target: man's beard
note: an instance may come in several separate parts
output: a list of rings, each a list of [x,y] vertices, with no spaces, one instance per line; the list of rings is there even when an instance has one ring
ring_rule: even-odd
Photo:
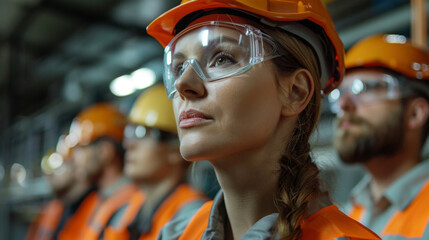
[[[338,153],[341,160],[345,163],[364,163],[375,157],[386,156],[386,157],[393,156],[400,148],[403,142],[404,130],[402,108],[398,111],[395,111],[383,122],[377,126],[373,125],[364,119],[353,115],[348,115],[336,121],[337,130],[334,139],[334,146]],[[357,133],[348,129],[342,130],[338,130],[342,120],[346,120],[355,126],[359,126],[361,132]]]

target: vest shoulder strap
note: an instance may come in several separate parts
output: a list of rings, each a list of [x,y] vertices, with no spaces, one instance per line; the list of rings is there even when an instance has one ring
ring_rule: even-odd
[[[323,240],[334,239],[342,237],[346,237],[352,240],[379,240],[381,239],[373,232],[361,224],[347,216],[343,213],[335,206],[331,205],[320,210],[315,213],[307,219],[306,219],[302,225],[302,229],[303,235],[301,239],[304,240]]]
[[[201,239],[202,236],[205,230],[208,226],[209,219],[211,208],[213,204],[213,201],[208,201],[210,202],[205,203],[196,213],[192,218],[191,220],[185,229],[179,240],[190,240]]]
[[[164,201],[154,215],[151,224],[151,228],[150,232],[142,235],[138,240],[155,239],[161,230],[175,215],[182,207],[191,202],[196,200],[205,198],[202,194],[193,189],[189,184],[183,184],[178,186],[176,190]]]
[[[428,205],[429,199],[429,180],[423,186],[421,190],[416,197],[405,210],[401,211],[397,211],[391,218],[380,235],[383,236],[400,236],[408,238],[419,238],[423,237],[424,233],[427,228],[429,224],[429,209]]]

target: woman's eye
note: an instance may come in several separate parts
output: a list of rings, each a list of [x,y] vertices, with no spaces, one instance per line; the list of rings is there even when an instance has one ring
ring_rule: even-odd
[[[234,59],[230,54],[224,53],[220,53],[215,55],[214,62],[212,64],[213,67],[218,67],[227,64],[227,65],[236,63],[235,62]]]
[[[218,66],[231,62],[230,59],[229,59],[225,57],[218,57],[215,63],[215,66]]]
[[[174,74],[176,78],[181,76],[183,74],[184,70],[183,64],[179,64],[179,65],[174,66]]]

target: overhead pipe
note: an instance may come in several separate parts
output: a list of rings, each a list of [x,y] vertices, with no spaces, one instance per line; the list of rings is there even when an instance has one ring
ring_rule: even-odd
[[[350,46],[363,38],[373,34],[380,33],[396,33],[397,30],[406,28],[411,25],[412,14],[411,13],[411,4],[407,4],[394,10],[381,15],[377,17],[371,18],[353,26],[339,31],[340,38],[341,38],[346,48],[350,47]],[[429,11],[429,5],[426,4],[419,10],[425,13],[425,16]],[[426,0],[420,0],[424,2]],[[420,18],[421,22],[423,20]]]
[[[419,47],[427,49],[427,17],[426,4],[426,0],[411,0],[411,40],[413,44]]]

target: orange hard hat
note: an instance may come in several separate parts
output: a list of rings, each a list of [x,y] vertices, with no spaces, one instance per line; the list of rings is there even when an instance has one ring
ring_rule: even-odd
[[[106,103],[98,103],[87,108],[77,115],[73,121],[70,129],[69,136],[68,136],[74,144],[70,144],[73,146],[77,144],[82,145],[86,145],[102,137],[107,137],[115,140],[120,143],[122,142],[124,129],[127,123],[127,119],[125,115],[120,112],[117,108],[110,104]]]
[[[346,53],[345,64],[347,70],[364,67],[379,67],[391,70],[412,79],[416,79],[429,80],[429,52],[412,45],[403,35],[384,34],[378,34],[366,38],[360,41],[356,44]]]
[[[176,29],[179,24],[183,24],[183,19],[197,12],[208,11],[221,8],[226,8],[246,13],[248,15],[259,18],[263,22],[279,27],[300,37],[308,42],[314,49],[321,65],[322,77],[323,94],[327,94],[339,85],[344,75],[344,47],[336,31],[332,20],[329,13],[321,0],[214,0],[182,0],[180,5],[168,11],[153,21],[147,28],[147,33],[157,39],[164,48],[177,33]],[[287,22],[304,21],[313,23],[313,25],[305,29],[304,25],[287,27],[281,26]],[[317,26],[321,29],[316,30]]]

